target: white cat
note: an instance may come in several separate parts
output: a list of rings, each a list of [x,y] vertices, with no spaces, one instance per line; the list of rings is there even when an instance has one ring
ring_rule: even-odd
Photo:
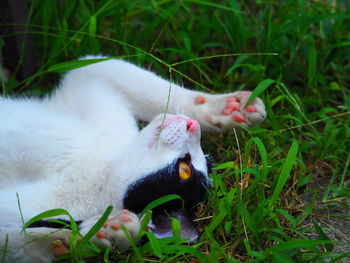
[[[0,98],[0,260],[3,256],[6,244],[6,262],[50,262],[55,257],[67,252],[69,229],[59,229],[48,221],[42,220],[32,225],[25,233],[21,233],[23,222],[42,212],[55,208],[65,208],[79,223],[79,230],[84,235],[95,223],[109,205],[114,206],[114,213],[99,232],[91,240],[100,247],[127,248],[129,243],[120,226],[124,225],[134,238],[139,231],[140,223],[135,213],[142,211],[149,202],[168,194],[177,194],[182,197],[186,208],[190,208],[204,199],[206,191],[212,183],[208,175],[208,164],[200,146],[200,130],[219,132],[243,125],[250,126],[261,123],[266,117],[264,103],[257,97],[249,107],[243,108],[251,92],[237,92],[220,95],[214,95],[188,90],[164,80],[152,73],[124,61],[112,59],[74,70],[66,74],[56,91],[50,96],[43,99],[20,99]],[[182,202],[174,201],[161,207],[171,213],[182,206]],[[139,132],[136,120],[151,122]],[[160,237],[168,234],[153,230]],[[184,230],[181,235],[191,237]]]

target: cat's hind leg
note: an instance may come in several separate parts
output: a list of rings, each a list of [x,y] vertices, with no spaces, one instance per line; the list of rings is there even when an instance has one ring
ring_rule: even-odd
[[[199,94],[195,98],[192,103],[192,106],[187,107],[191,117],[194,118],[200,122],[202,129],[210,131],[219,132],[233,128],[237,128],[241,126],[246,127],[252,127],[264,121],[266,117],[266,113],[264,104],[260,98],[255,98],[251,104],[246,106],[246,104],[251,94],[249,91],[239,91],[237,92],[219,95],[215,95],[203,93]]]
[[[82,87],[82,91],[86,94],[86,86],[80,84],[82,79],[90,83],[93,81],[100,81],[107,83],[106,88],[111,88],[115,93],[120,95],[128,106],[127,108],[138,119],[150,121],[160,113],[165,112],[172,114],[183,114],[200,122],[201,126],[205,130],[219,132],[241,126],[250,127],[260,123],[266,118],[265,107],[261,99],[257,98],[247,108],[245,105],[251,93],[247,91],[242,91],[219,95],[215,95],[186,89],[159,77],[153,73],[121,60],[113,59],[98,63],[74,70],[67,74],[63,81],[64,87],[72,87],[67,90],[68,94],[77,87]],[[98,107],[94,107],[96,111],[111,112],[111,110],[105,110],[104,100],[100,100],[104,103]],[[95,85],[96,91],[98,93],[102,85]],[[87,96],[82,93],[76,98],[82,98]],[[78,79],[80,85],[72,85]]]

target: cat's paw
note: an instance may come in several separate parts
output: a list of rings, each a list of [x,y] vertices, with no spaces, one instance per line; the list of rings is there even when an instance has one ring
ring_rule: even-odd
[[[130,247],[130,243],[123,229],[125,229],[130,235],[132,239],[136,238],[140,230],[140,221],[138,217],[133,213],[128,210],[123,209],[114,216],[110,217],[105,223],[101,229],[91,238],[91,242],[97,246],[101,248],[109,248],[126,249]],[[54,257],[58,257],[63,255],[69,253],[69,241],[71,234],[71,230],[67,231],[61,231],[57,233],[52,237],[55,240],[52,243],[52,251]],[[87,233],[99,218],[97,217],[84,223],[86,224],[81,231],[83,235]]]
[[[251,104],[246,107],[245,106],[252,92],[247,91],[240,91],[232,93],[220,95],[216,95],[204,94],[196,97],[194,101],[193,114],[196,120],[198,120],[203,128],[210,131],[219,132],[242,126],[247,127],[252,127],[264,121],[266,117],[265,105],[260,98],[255,98]]]
[[[126,249],[130,247],[130,243],[127,237],[122,228],[124,228],[130,235],[134,240],[138,234],[140,230],[140,221],[138,217],[133,213],[125,209],[120,211],[114,216],[109,218],[100,230],[96,234],[91,241],[97,246],[101,248],[109,248]]]

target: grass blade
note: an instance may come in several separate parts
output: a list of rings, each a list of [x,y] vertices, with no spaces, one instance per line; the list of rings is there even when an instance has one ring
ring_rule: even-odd
[[[266,79],[264,80],[258,84],[258,86],[254,89],[247,102],[245,106],[243,107],[246,107],[257,97],[263,92],[270,86],[275,83],[276,83],[276,81],[271,79]]]
[[[217,215],[206,229],[206,233],[207,231],[212,232],[213,232],[216,227],[221,224],[225,217],[226,217],[227,213],[225,209],[221,209],[223,210],[220,210],[219,214]]]
[[[153,201],[147,205],[144,209],[141,214],[143,215],[147,210],[150,210],[160,205],[176,199],[181,199],[180,195],[172,194],[171,195],[167,195]]]
[[[314,223],[314,225],[315,229],[318,234],[319,238],[322,240],[330,240],[329,238],[324,232],[320,226],[316,223]],[[324,244],[324,246],[327,252],[328,251],[332,251],[334,249],[334,245],[332,243],[330,244]]]
[[[261,139],[257,137],[252,138],[258,147],[260,154],[262,165],[262,171],[263,177],[265,180],[267,175],[268,161],[267,152],[265,147]]]
[[[112,205],[111,207],[110,205],[105,211],[101,217],[100,218],[88,232],[84,237],[83,239],[87,241],[102,228],[103,225],[107,220],[113,209]]]
[[[146,232],[146,234],[147,236],[152,249],[153,249],[154,254],[159,258],[162,259],[163,257],[160,246],[159,245],[158,240],[154,235],[154,234],[150,232]]]
[[[2,253],[1,263],[5,263],[6,262],[5,259],[7,253],[8,243],[8,234],[6,234],[5,237],[4,247],[2,248],[0,248],[0,252]]]
[[[180,240],[181,236],[181,227],[180,222],[175,218],[170,219],[172,220],[172,229],[173,237],[179,238]]]
[[[311,35],[309,39],[308,52],[308,62],[309,60],[308,67],[308,75],[307,73],[308,79],[308,86],[311,87],[312,87],[315,77],[317,70],[317,53],[314,39]]]
[[[196,0],[186,0],[186,2],[195,3],[202,5],[206,5],[211,7],[213,8],[222,9],[228,11],[230,11],[234,13],[239,13],[239,10],[222,5],[214,3],[213,2],[213,1]]]
[[[96,16],[92,16],[90,17],[89,32],[92,36],[96,34],[97,22]]]
[[[254,221],[243,203],[241,201],[238,203],[237,210],[239,214],[247,225],[248,227],[252,232],[254,236],[256,236],[258,235],[258,231],[257,226],[256,226]]]
[[[321,245],[334,243],[333,241],[325,240],[291,240],[293,241],[289,241],[278,244],[271,248],[270,251],[273,253],[277,252],[282,252],[297,248],[309,248],[313,247],[317,245]]]
[[[346,252],[348,253],[345,253],[337,257],[330,261],[328,262],[331,263],[337,263],[342,262],[341,260],[347,257],[348,259],[350,256],[350,252]],[[344,260],[343,262],[345,262]]]
[[[88,59],[78,60],[60,63],[50,66],[47,71],[51,72],[60,73],[72,70],[78,68],[90,65],[96,63],[112,59],[113,58],[102,58],[98,59]]]
[[[296,156],[298,151],[298,144],[296,140],[294,140],[291,147],[289,151],[280,175],[278,179],[277,183],[269,203],[269,208],[272,208],[279,196],[288,178],[292,168],[296,160]]]
[[[66,210],[62,209],[52,209],[41,213],[36,216],[35,216],[28,221],[23,227],[22,232],[29,226],[33,223],[37,221],[52,217],[61,216],[59,215],[64,215],[68,216],[72,219],[73,219],[69,213]]]

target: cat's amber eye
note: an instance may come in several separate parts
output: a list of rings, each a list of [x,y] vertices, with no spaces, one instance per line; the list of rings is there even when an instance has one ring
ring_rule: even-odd
[[[180,162],[179,165],[179,177],[184,180],[186,180],[190,178],[191,176],[191,170],[190,166],[186,163],[184,162]]]

